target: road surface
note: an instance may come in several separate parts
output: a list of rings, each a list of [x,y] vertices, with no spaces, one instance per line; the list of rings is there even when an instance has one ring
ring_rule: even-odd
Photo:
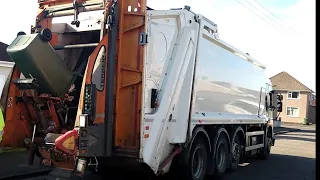
[[[276,135],[276,143],[271,152],[271,155],[267,161],[259,160],[251,158],[244,163],[240,164],[236,172],[228,172],[219,180],[233,180],[237,179],[256,180],[296,180],[315,180],[315,126],[299,126],[300,131],[291,132],[283,134]],[[84,179],[95,180],[105,179],[114,180],[122,180],[133,179],[148,180],[147,175],[142,173],[132,173],[127,170],[123,170],[115,172],[114,175],[110,175],[104,178],[98,178],[92,176]],[[31,178],[28,180],[44,179],[42,176],[37,178]],[[166,179],[165,177],[160,179]]]
[[[267,161],[255,160],[249,160],[249,163],[240,164],[240,166],[236,172],[228,173],[220,180],[233,180],[237,179],[256,180],[289,180],[315,180],[315,126],[307,127],[306,128],[298,127],[302,129],[299,131],[276,135],[276,145],[272,148],[271,155]]]

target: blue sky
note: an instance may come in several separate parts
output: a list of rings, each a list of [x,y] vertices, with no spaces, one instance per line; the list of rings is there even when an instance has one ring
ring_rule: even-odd
[[[188,4],[194,12],[202,14],[217,24],[219,29],[220,38],[230,44],[243,51],[248,53],[261,62],[267,65],[266,73],[270,77],[282,71],[286,71],[311,89],[315,90],[315,0],[148,0],[148,5],[155,9],[165,9],[181,7]],[[30,33],[30,26],[34,23],[37,12],[37,0],[11,0],[2,2],[2,7],[6,7],[8,13],[4,10],[0,11],[0,23],[4,28],[0,28],[0,41],[10,44],[20,30]],[[240,4],[241,3],[248,7],[264,19],[262,19]],[[272,16],[268,11],[270,11],[282,20],[280,20]],[[259,3],[269,10],[267,11],[257,3]],[[271,21],[268,17],[272,18]]]

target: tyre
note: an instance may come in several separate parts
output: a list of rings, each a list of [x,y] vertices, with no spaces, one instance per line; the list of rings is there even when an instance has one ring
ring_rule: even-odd
[[[179,179],[190,180],[202,180],[205,178],[207,170],[207,169],[208,150],[205,142],[201,137],[197,137],[194,141],[190,151],[188,161],[188,165],[183,167],[181,166],[179,167],[178,174],[177,174]]]
[[[259,150],[258,154],[257,154],[259,158],[263,160],[267,160],[269,158],[271,150],[272,143],[272,139],[267,136],[268,132],[266,132],[265,139],[265,143],[263,148]]]
[[[40,34],[41,35],[41,39],[45,42],[47,42],[51,41],[52,37],[52,34],[50,30],[46,28],[42,30]]]
[[[231,142],[232,147],[231,150],[230,165],[230,169],[231,171],[235,171],[237,169],[239,162],[240,164],[241,154],[242,154],[241,151],[241,143],[239,135],[240,132],[238,132],[233,138]]]
[[[215,170],[215,176],[219,177],[223,176],[223,175],[228,167],[229,163],[229,155],[230,153],[229,148],[230,150],[229,145],[227,137],[224,133],[221,133],[217,142],[215,146],[214,166]]]

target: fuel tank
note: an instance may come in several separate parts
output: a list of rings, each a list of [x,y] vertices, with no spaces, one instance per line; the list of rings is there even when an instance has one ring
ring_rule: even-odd
[[[40,93],[45,93],[50,94],[57,97],[61,97],[66,93],[73,82],[75,78],[72,72],[68,69],[66,64],[62,58],[57,54],[51,44],[41,38],[41,34],[36,33],[38,34],[22,35],[17,36],[15,40],[8,46],[7,51],[12,60],[16,63],[16,65],[26,78],[35,78],[39,86],[37,90]]]

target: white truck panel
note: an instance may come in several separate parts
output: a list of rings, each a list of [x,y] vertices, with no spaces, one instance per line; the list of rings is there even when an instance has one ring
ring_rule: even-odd
[[[265,75],[263,66],[254,60],[240,52],[231,46],[212,36],[204,29],[199,38],[199,47],[197,59],[195,79],[194,92],[193,96],[194,100],[192,111],[192,119],[202,118],[197,120],[201,120],[206,119],[206,122],[210,124],[232,123],[236,122],[241,123],[265,123],[265,118],[259,119],[257,115],[266,115],[265,106],[265,98],[268,79]],[[205,116],[201,117],[202,113],[206,114]]]
[[[159,90],[164,76],[163,70],[167,63],[166,59],[171,56],[171,54],[179,32],[177,31],[179,30],[178,25],[179,21],[176,18],[180,16],[170,16],[161,14],[159,15],[153,14],[149,16],[147,27],[147,31],[149,39],[149,42],[147,46],[146,61],[145,69],[146,75],[145,101],[145,105],[144,107],[145,113],[150,114],[154,113],[150,107],[151,99],[151,89],[153,88]]]
[[[194,21],[194,14],[186,10],[177,10],[173,11],[148,11],[148,28],[149,42],[147,46],[147,58],[145,61],[146,71],[145,75],[146,81],[145,92],[144,124],[152,122],[148,139],[144,140],[142,154],[143,160],[156,172],[163,161],[171,153],[175,143],[180,142],[185,142],[188,126],[188,120],[190,107],[192,83],[197,39],[199,24]],[[147,107],[150,107],[150,90],[156,87],[159,91],[158,99],[159,105],[156,111],[152,111]],[[164,63],[157,67],[157,57]],[[167,43],[163,43],[163,40],[155,41],[157,38],[161,39],[165,38]],[[165,48],[167,52],[160,49]],[[160,53],[166,53],[165,55]]]

